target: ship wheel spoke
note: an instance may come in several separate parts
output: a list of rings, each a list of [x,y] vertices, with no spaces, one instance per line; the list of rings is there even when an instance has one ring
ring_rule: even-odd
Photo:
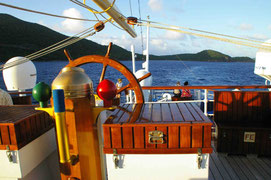
[[[131,87],[131,83],[130,83],[125,86],[121,88],[117,91],[117,94],[121,93],[121,92],[126,90],[127,89]],[[148,73],[146,74],[140,78],[136,80],[138,80],[138,82],[140,82],[145,79],[149,77],[150,75],[151,77],[151,73]]]
[[[103,81],[104,79],[105,74],[108,64],[105,64],[104,62],[102,71],[99,82]]]

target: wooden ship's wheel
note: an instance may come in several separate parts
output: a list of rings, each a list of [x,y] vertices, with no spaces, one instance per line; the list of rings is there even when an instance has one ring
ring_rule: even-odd
[[[128,88],[132,88],[135,94],[136,99],[136,103],[144,103],[144,99],[141,87],[139,83],[142,80],[150,76],[151,74],[149,73],[138,79],[133,75],[133,74],[126,66],[119,62],[115,60],[109,58],[109,54],[111,49],[112,43],[110,43],[108,49],[107,53],[105,56],[97,55],[89,55],[78,58],[74,60],[72,60],[68,52],[64,51],[69,60],[69,64],[66,65],[66,67],[75,67],[80,66],[84,64],[91,63],[98,63],[103,64],[103,67],[102,72],[100,77],[100,81],[101,83],[104,79],[105,73],[108,66],[110,66],[122,73],[126,78],[129,82],[129,84],[121,88],[117,91],[117,94],[120,93]]]

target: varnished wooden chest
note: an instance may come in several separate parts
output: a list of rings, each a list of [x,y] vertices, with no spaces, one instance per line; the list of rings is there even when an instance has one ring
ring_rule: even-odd
[[[113,112],[103,125],[104,139],[104,153],[112,154],[113,151],[119,154],[183,154],[198,153],[199,148],[204,153],[212,153],[211,142],[211,129],[212,123],[194,103],[155,103],[153,104],[124,104],[118,107]]]
[[[271,155],[271,123],[270,119],[271,115],[271,92],[241,91],[217,91],[213,94],[215,95],[214,112],[214,119],[217,125],[218,136],[217,137],[217,152],[232,154],[250,154],[267,155]]]
[[[8,146],[10,150],[18,150],[30,142],[54,127],[54,122],[52,118],[45,112],[41,111],[36,111],[33,106],[0,106],[0,150],[5,150]]]

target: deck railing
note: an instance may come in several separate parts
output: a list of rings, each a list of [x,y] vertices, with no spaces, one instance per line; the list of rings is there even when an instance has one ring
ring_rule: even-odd
[[[190,102],[203,103],[203,110],[205,115],[208,116],[213,116],[213,114],[209,113],[208,112],[208,102],[213,102],[214,100],[212,99],[213,91],[220,90],[230,90],[228,91],[237,90],[251,90],[253,91],[258,90],[267,91],[271,89],[271,85],[242,85],[244,86],[236,85],[212,85],[208,86],[146,86],[142,87],[142,90],[150,90],[152,94],[157,93],[155,92],[164,93],[172,93],[173,95],[173,90],[176,89],[185,89],[198,90],[201,92],[198,94],[202,95],[203,93],[203,98],[200,97],[196,99],[181,101],[177,101],[180,102]],[[28,91],[24,92],[11,92],[9,93],[13,96],[24,94],[32,94],[32,92],[31,91]],[[134,97],[133,93],[129,93],[129,97],[127,103],[134,103],[133,101]],[[157,102],[150,101],[145,103],[171,103],[170,101],[160,102],[162,101],[158,102]],[[176,103],[176,101],[173,102]],[[130,90],[132,89],[127,89]]]
[[[208,113],[208,102],[212,102],[214,101],[212,97],[213,95],[213,91],[220,90],[227,90],[231,91],[236,90],[250,90],[254,91],[258,90],[267,91],[271,88],[271,85],[242,85],[244,86],[236,85],[212,85],[208,86],[146,86],[142,87],[142,90],[150,90],[152,94],[155,94],[155,91],[165,92],[166,93],[170,93],[170,91],[173,95],[173,90],[176,89],[183,89],[198,90],[200,91],[199,95],[203,94],[203,99],[201,96],[196,99],[180,101],[177,102],[190,102],[203,103],[203,111],[206,116],[213,116],[213,114],[212,113]],[[132,97],[132,93],[129,94],[130,104],[134,98]],[[162,103],[164,102],[159,101],[161,102],[145,102],[148,103]],[[164,103],[172,103],[169,101],[165,101]]]

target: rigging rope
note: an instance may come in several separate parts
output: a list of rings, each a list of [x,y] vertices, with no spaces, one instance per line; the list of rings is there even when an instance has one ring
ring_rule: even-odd
[[[143,26],[140,26],[141,32],[140,30],[141,34],[141,40],[142,54],[144,50],[143,41],[142,27]],[[140,0],[138,0],[138,4],[139,14],[139,20],[141,20],[141,16],[140,5]],[[142,56],[142,61],[144,58],[144,56]]]
[[[65,16],[56,15],[48,13],[37,11],[23,8],[7,4],[3,3],[0,3],[0,5],[8,7],[15,9],[16,9],[29,12],[40,14],[54,17],[69,19],[77,20],[86,21],[96,21],[98,20],[94,20],[86,19],[76,18]]]
[[[80,6],[89,10],[90,9],[96,10],[90,7],[85,4],[84,4],[81,2],[77,0],[69,0],[72,2]],[[117,26],[111,21],[109,21],[111,24],[119,29],[124,31],[125,30]],[[102,15],[104,14],[98,14],[101,16],[106,20],[107,18],[104,16]],[[94,16],[95,16],[97,20],[99,20],[96,14],[94,12]],[[125,19],[126,17],[121,14]]]
[[[71,37],[69,37],[63,40],[48,47],[26,56],[26,58],[21,61],[18,61],[4,64],[0,66],[0,71],[29,61],[32,60],[39,58],[48,54],[56,51],[67,46],[75,43],[87,37],[94,35],[96,32],[93,27],[91,27]],[[110,21],[112,19],[110,18],[103,22],[104,24]]]
[[[131,0],[129,0],[130,9],[131,17],[132,15],[132,11]]]
[[[263,44],[257,44],[252,40],[251,42],[247,42],[241,41],[230,39],[219,37],[207,35],[197,33],[186,31],[181,30],[172,28],[159,26],[157,25],[149,24],[149,26],[154,28],[168,30],[177,32],[181,33],[188,34],[201,37],[217,40],[225,42],[228,42],[234,44],[246,46],[256,48],[263,49],[269,51],[271,51],[271,46],[268,46],[269,43],[260,42]],[[138,25],[143,26],[147,26],[147,23],[137,23]],[[247,39],[246,41],[251,41]]]
[[[248,41],[259,43],[261,43],[270,44],[271,46],[271,43],[262,42],[262,41],[255,40],[244,38],[228,35],[218,33],[202,30],[196,29],[185,27],[173,25],[166,24],[164,23],[155,22],[153,21],[143,20],[141,21],[153,23],[156,24],[158,24],[166,26],[173,27],[180,29],[185,29],[198,32],[202,32],[204,33],[216,35],[221,36],[232,38]]]

